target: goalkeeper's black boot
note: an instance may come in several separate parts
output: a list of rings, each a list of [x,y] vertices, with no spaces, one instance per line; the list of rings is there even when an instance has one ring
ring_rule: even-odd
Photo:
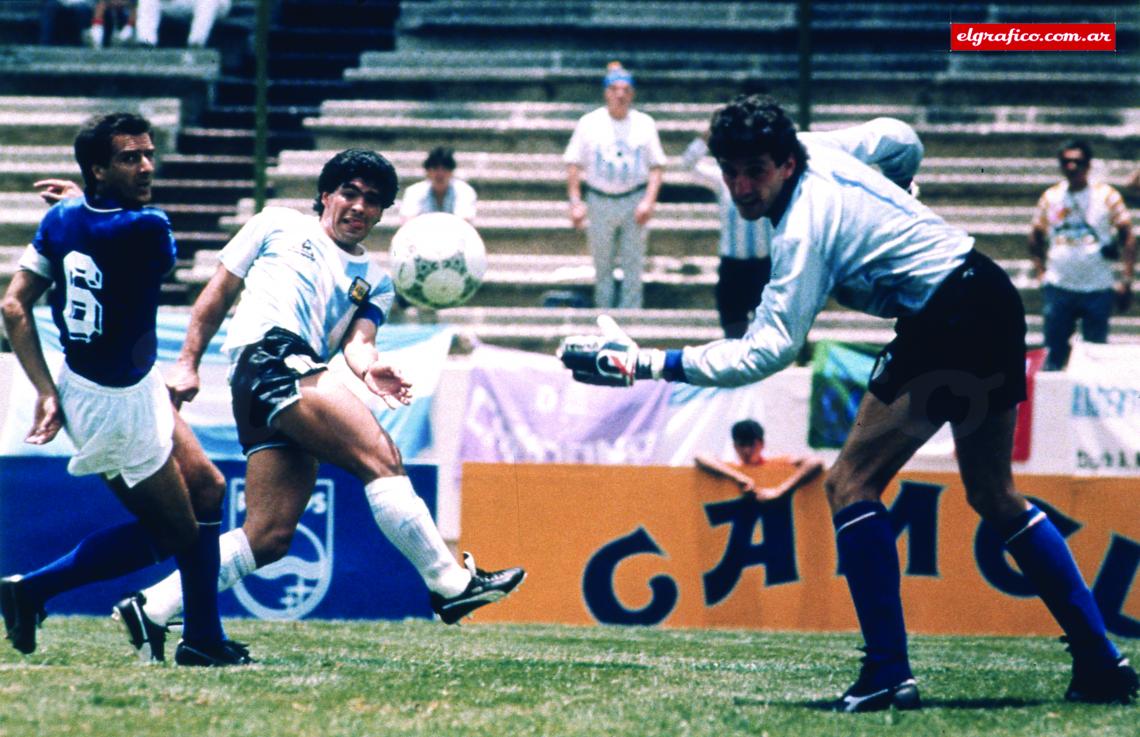
[[[872,661],[865,655],[862,659],[862,665],[859,678],[839,699],[832,703],[832,710],[840,712],[865,712],[886,710],[892,708],[900,710],[911,710],[921,708],[921,702],[916,682],[905,663],[897,663]]]
[[[479,607],[499,600],[509,594],[524,580],[526,573],[522,568],[515,567],[498,571],[486,572],[475,567],[473,557],[468,553],[463,553],[464,565],[471,572],[471,580],[464,592],[452,597],[445,597],[432,592],[431,599],[432,608],[444,623],[452,625]]]
[[[164,650],[167,633],[167,628],[156,623],[147,616],[143,608],[146,602],[145,596],[140,592],[136,592],[115,604],[112,611],[112,618],[122,623],[126,631],[131,644],[137,652],[140,660],[144,662],[163,662],[165,658]]]
[[[3,615],[7,637],[15,649],[24,654],[30,654],[36,650],[36,629],[47,615],[41,603],[32,599],[26,592],[21,584],[22,576],[15,575],[0,579],[0,609]]]

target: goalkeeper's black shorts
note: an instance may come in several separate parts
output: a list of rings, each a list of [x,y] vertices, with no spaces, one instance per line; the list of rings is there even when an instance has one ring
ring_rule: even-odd
[[[1025,316],[1020,296],[1004,271],[984,255],[974,251],[942,283],[919,314],[898,319],[895,338],[880,353],[872,371],[868,390],[887,405],[903,394],[909,394],[912,405],[934,424],[975,422],[984,417],[1006,411],[1026,399]]]

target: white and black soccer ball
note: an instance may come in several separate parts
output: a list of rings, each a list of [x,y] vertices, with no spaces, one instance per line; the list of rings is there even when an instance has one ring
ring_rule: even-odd
[[[474,227],[458,216],[447,213],[428,213],[414,218],[399,228],[393,236],[389,251],[389,264],[397,292],[411,303],[421,307],[440,309],[458,306],[467,301],[480,287],[487,268],[486,250],[481,238]]]

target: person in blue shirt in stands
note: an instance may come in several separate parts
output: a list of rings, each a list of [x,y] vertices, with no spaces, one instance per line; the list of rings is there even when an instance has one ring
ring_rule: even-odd
[[[0,604],[9,641],[21,653],[33,653],[45,602],[56,595],[91,582],[118,577],[175,554],[186,593],[183,638],[174,656],[178,665],[227,666],[252,662],[244,645],[226,639],[217,608],[218,542],[224,481],[173,406],[155,363],[157,310],[162,280],[175,266],[175,244],[167,215],[147,205],[152,195],[155,151],[147,119],[127,112],[92,118],[75,139],[75,154],[85,181],[84,197],[64,197],[45,215],[3,300],[2,311],[9,341],[36,392],[33,426],[25,441],[44,445],[65,428],[77,449],[67,468],[73,475],[100,474],[136,520],[89,534],[72,552],[31,573],[0,578]],[[49,301],[66,360],[57,377],[51,376],[40,344],[32,306],[54,284]]]

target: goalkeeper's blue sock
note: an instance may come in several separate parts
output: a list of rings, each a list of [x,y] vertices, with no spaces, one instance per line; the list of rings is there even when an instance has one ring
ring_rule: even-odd
[[[43,567],[25,575],[20,585],[28,597],[42,603],[59,594],[87,584],[119,577],[151,565],[164,559],[166,555],[160,552],[161,548],[139,522],[133,521],[100,530],[88,535],[69,553]]]
[[[840,570],[846,577],[865,643],[868,662],[883,665],[883,677],[889,681],[901,680],[912,676],[908,661],[906,632],[901,599],[901,577],[894,533],[886,507],[879,502],[861,501],[845,507],[834,516]]]
[[[225,639],[218,608],[217,596],[220,561],[219,538],[221,523],[221,509],[216,514],[198,519],[199,534],[196,543],[177,557],[183,592],[183,638],[186,642],[198,645],[207,645],[219,642]]]
[[[1102,615],[1075,562],[1064,538],[1043,511],[1033,505],[1002,529],[1006,547],[1065,633],[1075,657],[1087,657],[1099,662],[1114,663],[1120,656],[1119,651],[1107,637]]]

